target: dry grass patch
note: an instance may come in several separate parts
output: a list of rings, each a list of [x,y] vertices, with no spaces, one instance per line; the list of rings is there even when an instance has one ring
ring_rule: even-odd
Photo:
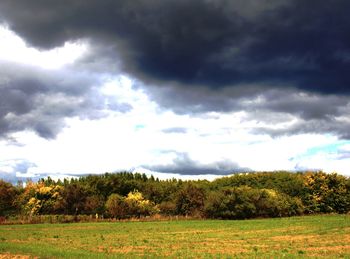
[[[30,255],[26,255],[14,254],[7,253],[3,254],[0,254],[0,259],[35,259],[39,257],[28,256]]]
[[[283,235],[279,236],[275,236],[270,238],[271,240],[278,241],[289,241],[302,242],[306,241],[311,242],[319,241],[320,236],[318,235]]]
[[[306,250],[308,255],[315,257],[330,257],[331,254],[333,258],[340,258],[345,256],[343,255],[349,255],[350,253],[350,245],[337,245],[335,246],[327,246],[311,247],[304,249]]]

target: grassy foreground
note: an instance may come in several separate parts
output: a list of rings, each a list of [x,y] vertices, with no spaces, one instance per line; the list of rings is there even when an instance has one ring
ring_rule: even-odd
[[[313,216],[271,219],[224,221],[216,220],[203,220],[140,222],[91,223],[61,224],[15,225],[0,225],[0,258],[6,258],[10,255],[28,255],[41,258],[59,258],[63,257],[76,258],[126,258],[143,257],[204,258],[305,258],[313,257],[342,258],[350,258],[350,215],[328,215],[326,216]]]

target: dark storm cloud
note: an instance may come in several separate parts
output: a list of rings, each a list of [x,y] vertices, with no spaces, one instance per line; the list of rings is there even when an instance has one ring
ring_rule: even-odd
[[[300,0],[286,1],[268,0],[262,1],[188,0],[140,0],[130,1],[94,0],[80,1],[76,0],[40,1],[3,0],[0,4],[0,14],[3,20],[30,43],[41,48],[50,48],[60,45],[65,41],[86,38],[96,42],[103,42],[116,45],[118,54],[122,57],[123,66],[139,78],[159,80],[167,82],[175,81],[187,85],[197,84],[212,87],[234,86],[240,84],[263,83],[277,86],[288,84],[303,90],[324,93],[349,93],[350,37],[348,33],[350,26],[348,15],[350,4],[348,0],[320,1],[313,0],[307,1]]]
[[[18,131],[32,130],[42,137],[47,138],[54,138],[65,125],[65,118],[70,117],[75,117],[95,119],[105,116],[104,109],[126,112],[130,110],[131,106],[127,104],[119,103],[115,100],[106,100],[106,97],[100,94],[98,88],[102,80],[96,75],[72,69],[68,71],[62,70],[58,71],[56,70],[52,71],[8,62],[0,62],[0,138],[8,138],[7,134]]]
[[[298,122],[282,129],[257,127],[253,130],[275,136],[302,133],[332,133],[343,138],[349,138],[348,128],[350,81],[350,19],[348,13],[350,2],[346,0],[323,1],[309,0],[190,0],[103,0],[63,0],[59,1],[47,0],[22,1],[18,0],[1,0],[0,5],[0,19],[33,46],[45,49],[61,46],[64,42],[82,39],[88,41],[93,48],[92,54],[75,65],[79,68],[98,73],[111,73],[122,69],[142,82],[141,87],[161,106],[183,114],[196,114],[213,111],[221,112],[246,111],[249,119],[261,122],[274,123],[291,120],[296,117]],[[31,121],[25,115],[28,110],[33,110],[33,101],[24,98],[24,92],[6,91],[7,108],[0,115],[0,132],[12,132],[25,126],[8,124],[9,111],[27,121],[22,123],[26,125]],[[43,136],[55,136],[63,121],[46,118],[30,126]],[[87,107],[87,103],[98,105],[92,95],[73,89],[77,95],[89,96],[82,106]],[[28,85],[35,85],[34,91],[47,91],[47,85],[35,80]],[[85,110],[80,107],[63,107],[61,114],[76,114],[75,110]],[[128,111],[131,106],[116,103],[108,107]],[[22,84],[17,79],[16,84]]]
[[[348,97],[346,96],[329,95],[325,96],[319,95],[294,92],[282,92],[274,91],[276,92],[268,91],[260,98],[260,102],[254,105],[255,109],[264,110],[278,111],[280,112],[294,114],[306,120],[317,119],[323,119],[332,118],[346,114],[350,113],[350,102]]]
[[[159,104],[167,108],[171,108],[178,113],[183,114],[189,114],[196,116],[206,117],[203,113],[207,115],[208,118],[213,119],[213,115],[207,112],[215,111],[218,112],[237,112],[244,111],[244,116],[241,116],[241,122],[256,122],[256,126],[251,126],[250,131],[255,134],[267,134],[275,137],[306,133],[333,134],[341,138],[346,139],[350,138],[349,130],[350,126],[350,101],[348,95],[328,95],[304,92],[288,89],[269,88],[264,86],[259,87],[252,85],[246,85],[233,88],[225,88],[216,90],[203,87],[200,91],[192,88],[183,90],[181,95],[177,88],[168,87],[159,89],[148,87],[148,91]],[[286,124],[281,128],[276,125],[282,123]],[[220,119],[219,115],[216,119]]]
[[[164,173],[171,173],[183,175],[204,175],[202,174],[211,175],[227,175],[240,172],[252,171],[247,168],[242,168],[238,166],[238,164],[232,162],[227,160],[219,161],[214,163],[206,164],[202,164],[197,161],[192,160],[187,153],[173,152],[176,153],[176,157],[171,164],[165,165],[145,166],[141,166],[144,168],[152,171]]]
[[[273,136],[290,135],[308,133],[331,134],[335,135],[343,139],[350,139],[349,129],[350,125],[349,117],[350,113],[350,99],[345,95],[326,95],[310,94],[294,92],[287,93],[279,91],[268,91],[251,103],[245,108],[249,112],[246,117],[247,122],[254,120],[259,122],[256,128],[252,129],[253,133],[261,134],[264,133]],[[286,123],[283,127],[277,126],[280,123]],[[262,126],[258,125],[264,123],[268,125]]]

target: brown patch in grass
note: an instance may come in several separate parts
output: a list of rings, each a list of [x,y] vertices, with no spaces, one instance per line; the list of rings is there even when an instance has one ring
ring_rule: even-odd
[[[250,230],[241,230],[237,228],[232,228],[230,234],[238,234],[240,235],[245,234],[243,235],[252,234],[259,234],[266,233],[266,234],[274,232],[281,232],[281,233],[293,231],[298,231],[306,229],[306,227],[302,226],[292,226],[288,227],[272,229]],[[164,232],[164,234],[172,234],[170,235],[177,234],[195,234],[216,233],[227,233],[227,229],[213,229],[201,230],[197,230],[192,230],[178,231]]]
[[[236,254],[248,252],[249,250],[241,246],[227,246],[223,247],[213,247],[205,249],[196,249],[196,252],[210,254]]]
[[[92,251],[103,252],[105,251],[105,247],[103,246],[99,246],[95,249],[91,249]]]
[[[346,243],[350,243],[350,234],[345,235],[343,237],[343,241],[348,242]]]
[[[169,231],[171,232],[166,231],[166,233],[164,230],[163,234],[173,235],[174,234],[196,234],[213,233],[218,233],[225,232],[225,230],[209,229],[211,230],[194,230],[178,231]]]
[[[319,240],[320,236],[316,235],[285,235],[281,236],[277,236],[271,237],[272,240],[277,241],[306,241],[304,240],[310,241],[314,241]]]
[[[241,246],[246,244],[246,241],[242,240],[228,240],[212,239],[208,239],[205,241],[204,241],[196,243],[204,247],[209,247],[214,245],[217,246],[217,245],[224,246],[230,246],[234,245]]]
[[[220,242],[216,243],[211,242],[207,241],[198,243],[200,244],[202,248],[200,249],[196,249],[199,253],[220,254],[238,254],[245,253],[251,251],[252,247],[256,247],[260,249],[265,249],[269,246],[265,245],[257,244],[253,245],[251,244],[247,244],[247,240],[221,240]]]
[[[350,245],[338,245],[334,246],[322,246],[305,248],[305,249],[311,257],[312,256],[317,256],[315,257],[324,256],[331,256],[335,258],[339,256],[341,254],[349,254],[350,252]]]
[[[265,229],[257,230],[253,230],[243,231],[237,230],[237,233],[250,234],[268,233],[272,233],[276,232],[281,233],[289,232],[293,231],[293,232],[307,229],[306,227],[302,226],[289,226],[287,227],[279,228]]]
[[[108,250],[109,253],[116,253],[125,254],[132,253],[136,253],[140,255],[142,255],[146,252],[144,251],[150,251],[150,247],[146,246],[124,246],[120,248],[113,247],[109,247]]]
[[[9,240],[11,239],[7,240],[6,241],[6,242],[13,243],[27,243],[31,241],[28,240],[14,239]]]
[[[91,230],[97,229],[101,229],[101,226],[97,225],[88,225],[84,223],[75,223],[77,224],[81,224],[78,226],[79,225],[74,225],[70,226],[64,225],[63,229],[61,226],[57,227],[52,227],[44,228],[40,229],[43,231],[47,231],[60,230],[58,231],[67,230],[82,230],[93,229]]]
[[[298,242],[296,243],[303,242],[307,242],[321,244],[319,243],[324,243],[331,244],[341,242],[350,243],[350,235],[346,234],[348,235],[325,235],[327,236],[319,235],[291,235],[275,236],[270,238],[271,240],[276,241],[285,241]]]
[[[113,253],[123,254],[134,253],[141,255],[145,254],[145,251],[149,251],[152,249],[148,246],[131,246],[113,247],[114,246],[107,247],[103,246],[99,246],[95,248],[97,249],[91,249],[91,251],[99,252],[100,253],[104,253],[106,252],[110,254]]]
[[[28,259],[33,258],[35,259],[39,257],[35,257],[27,255],[11,254],[7,253],[5,254],[0,254],[0,259]]]
[[[312,247],[306,248],[306,250],[311,251],[330,251],[339,252],[350,251],[350,245],[340,245],[336,246],[328,246]]]

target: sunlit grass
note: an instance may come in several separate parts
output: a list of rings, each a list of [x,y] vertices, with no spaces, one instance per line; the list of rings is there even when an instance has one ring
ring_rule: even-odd
[[[302,258],[313,257],[350,258],[350,216],[342,215],[330,215],[326,216],[314,216],[272,219],[226,221],[212,220],[166,221],[144,222],[88,223],[60,224],[14,225],[0,226],[0,253],[28,255],[43,257],[98,258],[113,257],[117,258],[124,257],[128,258],[139,257],[210,258]]]

